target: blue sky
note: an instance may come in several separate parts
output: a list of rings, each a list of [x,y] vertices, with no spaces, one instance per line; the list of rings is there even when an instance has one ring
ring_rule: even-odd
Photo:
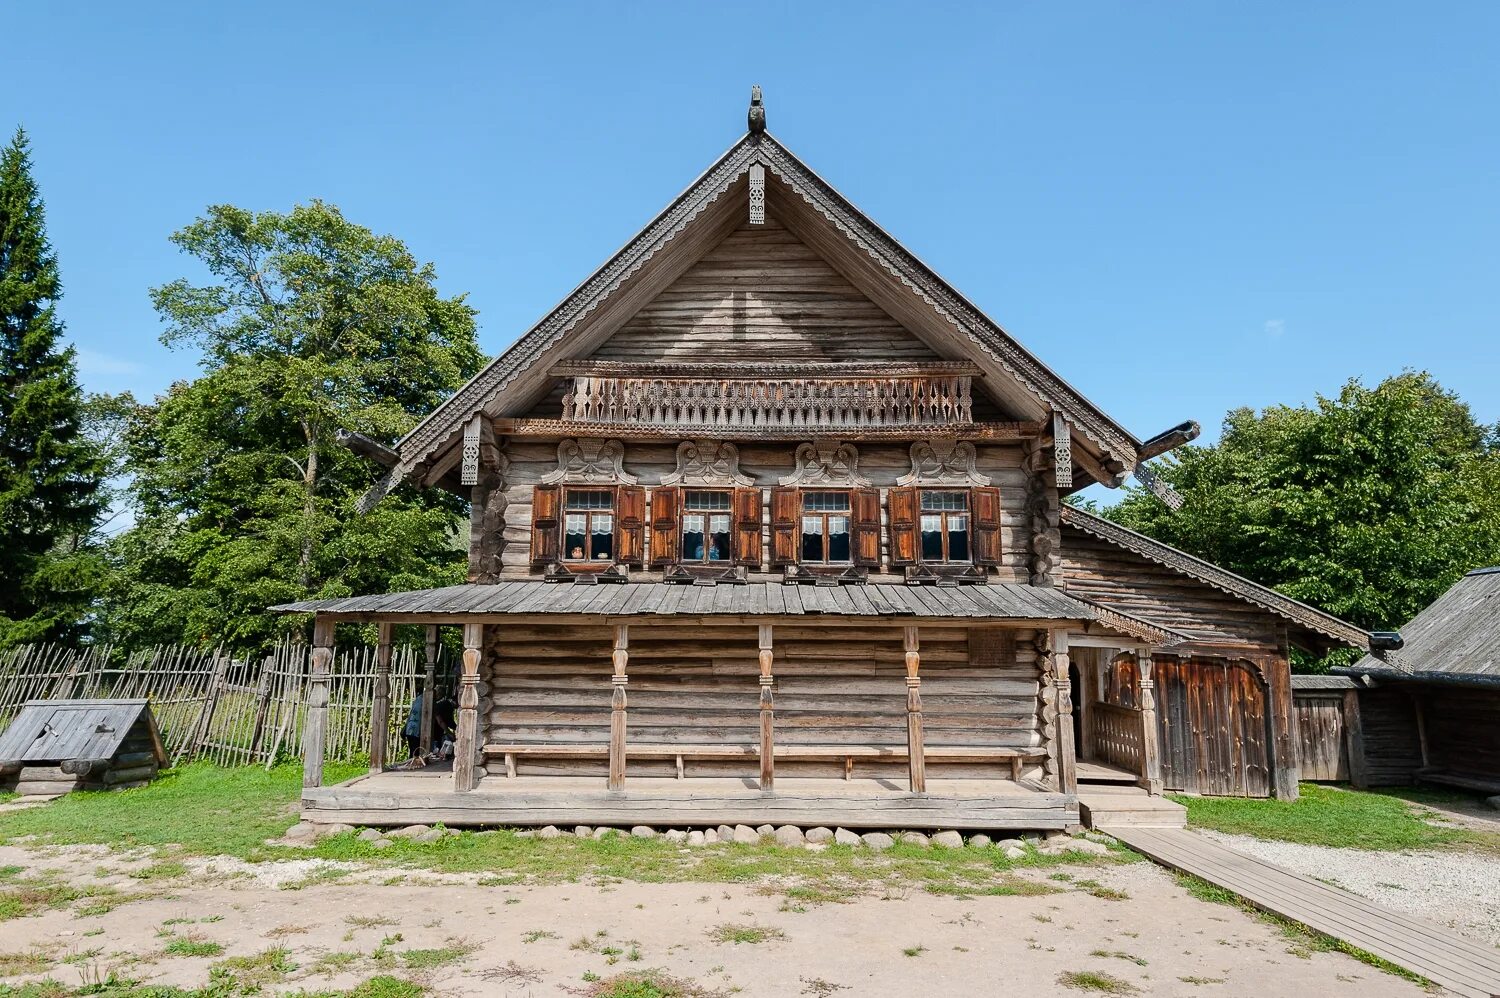
[[[24,4],[9,9],[0,128],[27,128],[65,282],[63,309],[87,389],[151,395],[197,369],[194,354],[163,348],[146,289],[181,276],[204,276],[166,240],[213,202],[276,211],[315,197],[339,204],[350,218],[403,239],[479,310],[481,347],[496,354],[596,267],[741,134],[750,83],[764,86],[771,132],[1073,384],[1142,437],[1194,417],[1212,439],[1226,408],[1306,401],[1354,376],[1374,380],[1409,366],[1430,369],[1489,422],[1500,420],[1500,351],[1493,342],[1500,295],[1500,4],[812,3],[700,4],[264,3]]]

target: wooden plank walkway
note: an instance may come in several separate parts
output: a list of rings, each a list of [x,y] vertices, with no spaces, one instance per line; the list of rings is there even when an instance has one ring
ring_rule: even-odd
[[[1445,928],[1386,909],[1366,899],[1240,853],[1187,830],[1116,826],[1103,829],[1130,847],[1169,868],[1189,873],[1233,892],[1256,907],[1322,932],[1431,980],[1455,994],[1488,998],[1500,994],[1500,950],[1470,941]]]

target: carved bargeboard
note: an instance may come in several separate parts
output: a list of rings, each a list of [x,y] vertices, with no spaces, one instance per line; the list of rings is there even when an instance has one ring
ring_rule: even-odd
[[[564,482],[575,484],[636,484],[637,478],[623,470],[624,445],[618,440],[584,439],[565,439],[558,444],[558,469],[541,477],[540,481],[546,485]]]

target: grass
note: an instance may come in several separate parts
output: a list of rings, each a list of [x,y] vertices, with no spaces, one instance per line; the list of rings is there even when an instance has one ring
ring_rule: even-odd
[[[190,957],[215,957],[223,954],[225,948],[220,944],[215,942],[185,938],[178,938],[173,940],[164,947],[164,952],[170,955]]]
[[[1327,935],[1295,921],[1259,909],[1237,894],[1190,874],[1176,873],[1176,880],[1188,893],[1199,900],[1236,907],[1259,920],[1280,930],[1292,945],[1291,950],[1295,955],[1305,956],[1313,952],[1340,952],[1382,971],[1428,988],[1432,988],[1432,981],[1346,942]]]
[[[46,910],[60,909],[79,902],[73,911],[80,916],[101,915],[138,896],[124,894],[106,885],[74,886],[61,881],[54,875],[10,878],[0,883],[0,922],[30,915]]]
[[[13,987],[0,984],[0,998],[82,998],[87,995],[96,998],[229,998],[233,996],[263,994],[261,987],[221,973],[214,977],[206,987],[189,989],[170,986],[146,985],[114,976],[73,989],[51,979]],[[299,991],[292,998],[421,998],[430,993],[425,986],[389,975],[376,975],[347,991],[321,990],[313,992]]]
[[[690,980],[675,977],[660,969],[653,968],[626,972],[590,982],[586,990],[577,992],[589,998],[721,998],[727,992],[708,989]]]
[[[723,923],[710,930],[709,937],[722,944],[731,943],[736,945],[743,944],[758,944],[773,940],[785,939],[785,933],[773,927],[733,923]]]
[[[1500,854],[1500,833],[1482,832],[1431,821],[1432,813],[1420,807],[1410,791],[1395,793],[1357,791],[1304,783],[1297,801],[1171,795],[1173,799],[1187,807],[1189,824],[1232,834],[1311,845],[1389,851],[1447,848],[1475,848]]]
[[[54,962],[48,951],[39,947],[33,947],[25,952],[0,953],[0,977],[28,975],[41,973],[49,969]]]
[[[1131,983],[1107,973],[1087,971],[1063,972],[1056,980],[1060,985],[1077,990],[1114,995],[1128,995],[1137,993],[1138,989]]]

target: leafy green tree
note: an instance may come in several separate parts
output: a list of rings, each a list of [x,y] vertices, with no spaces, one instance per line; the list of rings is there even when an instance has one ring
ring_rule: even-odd
[[[284,214],[218,206],[171,238],[180,248],[203,263],[214,283],[171,282],[151,292],[169,345],[201,349],[203,376],[174,386],[133,419],[127,464],[134,481],[135,524],[112,544],[118,570],[106,607],[112,634],[123,641],[266,641],[285,629],[285,622],[264,613],[265,606],[293,599],[419,587],[461,581],[465,557],[455,538],[462,501],[434,491],[398,490],[369,515],[356,515],[352,504],[374,478],[370,464],[334,443],[341,426],[393,442],[479,368],[473,313],[462,297],[440,297],[431,264],[419,265],[402,242],[347,221],[334,206],[315,201]]]
[[[1407,371],[1370,388],[1352,379],[1335,398],[1319,397],[1314,406],[1237,409],[1226,416],[1220,441],[1212,446],[1186,448],[1152,465],[1187,501],[1175,514],[1141,488],[1132,488],[1122,502],[1101,512],[1110,518],[1369,629],[1397,629],[1471,568],[1500,563],[1500,428],[1478,424],[1467,405],[1424,372]]]
[[[101,490],[105,464],[84,431],[83,400],[77,381],[74,349],[62,343],[63,326],[56,313],[61,287],[57,262],[46,236],[43,204],[32,175],[28,140],[20,128],[0,155],[0,646],[44,639],[74,640],[84,626],[101,565],[91,537],[105,502]]]

